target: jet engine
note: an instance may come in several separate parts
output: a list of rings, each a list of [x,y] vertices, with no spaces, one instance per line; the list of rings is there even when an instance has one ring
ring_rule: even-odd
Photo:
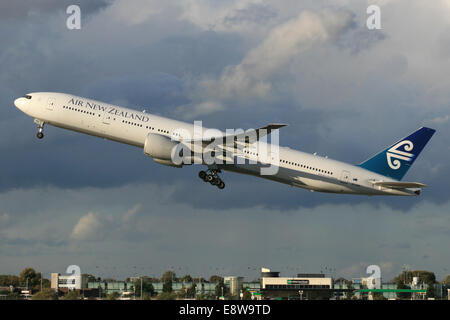
[[[144,154],[148,156],[153,158],[155,162],[165,165],[169,166],[178,167],[182,167],[183,150],[182,146],[179,142],[173,141],[169,138],[165,136],[157,134],[149,133],[146,138],[144,146]]]

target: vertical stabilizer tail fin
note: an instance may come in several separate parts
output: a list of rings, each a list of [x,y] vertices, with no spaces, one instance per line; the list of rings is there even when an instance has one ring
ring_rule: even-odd
[[[390,177],[397,180],[401,180],[435,132],[435,130],[427,127],[422,127],[403,139],[390,146],[369,159],[358,165],[359,166],[370,171],[386,176]]]

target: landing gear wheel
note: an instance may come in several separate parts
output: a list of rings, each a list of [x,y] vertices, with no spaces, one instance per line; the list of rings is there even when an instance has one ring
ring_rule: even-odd
[[[44,136],[43,131],[45,122],[42,121],[38,119],[35,119],[34,121],[37,125],[38,123],[38,130],[37,135],[36,135],[38,139],[42,139]]]
[[[206,181],[206,179],[207,173],[205,171],[201,171],[199,172],[199,176],[202,180]]]
[[[207,182],[214,186],[216,186],[220,189],[224,189],[225,188],[225,184],[222,180],[218,174],[218,173],[222,172],[221,171],[217,169],[209,169],[206,171],[200,171],[198,174],[201,179],[205,182]]]

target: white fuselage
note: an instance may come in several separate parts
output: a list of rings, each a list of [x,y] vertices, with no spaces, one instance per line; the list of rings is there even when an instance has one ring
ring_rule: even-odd
[[[33,98],[18,98],[14,104],[22,111],[38,121],[58,127],[75,131],[143,148],[147,135],[153,133],[176,139],[175,133],[181,129],[194,133],[194,124],[179,121],[94,100],[61,93],[41,92],[28,94]],[[256,160],[254,164],[226,164],[218,165],[219,169],[257,176],[294,186],[322,192],[371,195],[415,195],[414,190],[406,189],[393,189],[380,186],[374,186],[371,181],[396,181],[391,178],[374,173],[357,166],[280,146],[277,174],[271,175],[260,175],[261,168],[264,164],[260,163],[261,156],[246,148],[241,156],[250,160]]]

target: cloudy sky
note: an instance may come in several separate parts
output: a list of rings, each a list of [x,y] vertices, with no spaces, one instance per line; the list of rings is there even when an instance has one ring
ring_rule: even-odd
[[[435,271],[439,279],[450,273],[450,203],[448,195],[450,188],[450,53],[450,0],[434,0],[432,5],[422,0],[304,0],[175,1],[111,0],[98,1],[52,0],[15,0],[0,3],[0,170],[0,274],[18,273],[28,265],[45,273],[64,272],[68,265],[77,264],[85,272],[104,277],[123,278],[134,275],[159,275],[170,267],[177,273],[208,277],[213,274],[246,276],[250,281],[258,276],[258,269],[263,266],[289,274],[332,270],[332,276],[363,277],[367,266],[377,263],[385,280],[390,280],[405,267]],[[356,164],[424,124],[438,131],[404,179],[429,185],[418,198],[362,197],[314,193],[251,177],[225,173],[227,188],[221,192],[197,179],[198,166],[178,169],[161,166],[144,156],[140,149],[46,126],[46,138],[38,142],[34,122],[12,105],[15,98],[32,91],[54,91],[70,93],[188,121],[201,120],[206,127],[227,128],[253,128],[273,121],[290,124],[280,132],[280,144]],[[66,8],[73,3],[81,7],[81,30],[68,30]],[[381,8],[381,30],[368,30],[366,8],[373,3]]]

